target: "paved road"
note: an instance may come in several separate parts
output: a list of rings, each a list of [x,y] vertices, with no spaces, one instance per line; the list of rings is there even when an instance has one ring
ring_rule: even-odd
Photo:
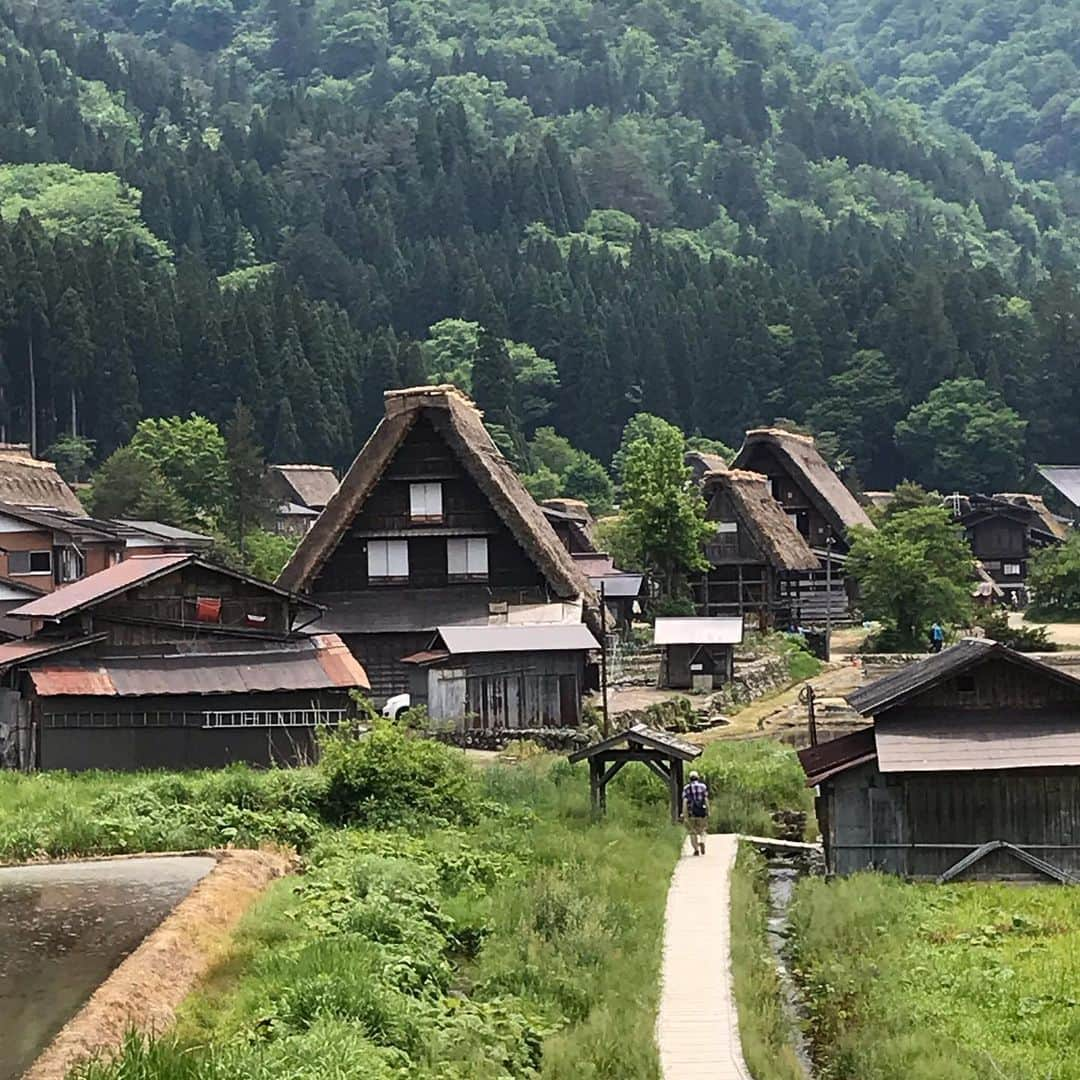
[[[692,857],[688,843],[674,873],[668,899],[665,921],[661,1000],[657,1023],[657,1037],[664,1080],[752,1080],[742,1055],[730,967],[730,875],[738,847],[735,835],[710,835],[705,857]]]

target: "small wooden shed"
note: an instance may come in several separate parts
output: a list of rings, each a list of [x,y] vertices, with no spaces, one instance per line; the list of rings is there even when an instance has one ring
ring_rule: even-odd
[[[742,617],[663,617],[655,619],[654,643],[663,649],[660,677],[660,686],[675,689],[711,690],[721,687],[733,677],[735,647],[742,643],[744,630]]]
[[[1039,660],[984,639],[966,639],[937,655],[914,663],[849,695],[849,704],[871,720],[874,726],[799,752],[809,785],[818,788],[817,811],[829,871],[843,875],[868,868],[918,878],[1047,876],[1060,881],[1080,881],[1080,680]]]
[[[579,726],[589,653],[601,647],[584,624],[440,626],[426,650],[402,658],[411,670],[410,693],[412,705],[424,704],[435,721],[453,721],[470,728],[489,730]]]

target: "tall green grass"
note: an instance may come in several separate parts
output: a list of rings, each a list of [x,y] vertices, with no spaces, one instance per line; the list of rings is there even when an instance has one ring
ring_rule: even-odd
[[[1044,886],[1025,888],[1004,884],[922,885],[871,874],[830,882],[809,878],[800,883],[793,912],[799,975],[809,1007],[819,1076],[825,1080],[970,1080],[992,1078],[1015,1080],[1077,1080],[1080,1076],[1080,889]]]
[[[310,852],[308,870],[301,878],[278,883],[246,918],[233,946],[201,991],[188,1000],[174,1035],[151,1044],[133,1039],[116,1062],[88,1067],[85,1080],[269,1080],[408,1077],[423,1080],[511,1080],[515,1078],[659,1080],[653,1035],[666,892],[682,835],[650,807],[614,797],[606,821],[592,821],[586,781],[579,770],[546,760],[515,768],[492,767],[480,779],[486,814],[476,823],[428,828],[327,830]]]
[[[775,964],[766,939],[768,912],[766,862],[745,842],[740,847],[731,882],[731,946],[733,977],[743,1055],[754,1080],[804,1080],[805,1074],[792,1048],[790,1026],[781,1006],[781,990]]]

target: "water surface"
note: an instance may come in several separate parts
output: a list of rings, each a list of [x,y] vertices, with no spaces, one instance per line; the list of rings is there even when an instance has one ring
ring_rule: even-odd
[[[209,857],[170,856],[0,868],[0,1080],[16,1080],[118,964],[129,954],[216,863]]]

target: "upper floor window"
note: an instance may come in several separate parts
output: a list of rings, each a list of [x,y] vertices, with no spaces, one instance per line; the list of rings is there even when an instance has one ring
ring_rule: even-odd
[[[488,550],[486,538],[468,538],[466,539],[448,539],[447,544],[447,570],[450,579],[465,580],[488,580]]]
[[[8,572],[12,575],[51,574],[53,567],[52,550],[42,550],[40,551],[9,551],[8,556]]]
[[[409,572],[408,541],[403,540],[369,540],[367,545],[368,577],[374,583],[400,582],[408,580]]]
[[[429,522],[436,522],[443,520],[442,484],[438,482],[410,483],[410,517],[412,521]]]
[[[58,580],[61,584],[77,581],[85,575],[85,558],[79,551],[73,548],[61,548],[59,552],[59,569]]]

